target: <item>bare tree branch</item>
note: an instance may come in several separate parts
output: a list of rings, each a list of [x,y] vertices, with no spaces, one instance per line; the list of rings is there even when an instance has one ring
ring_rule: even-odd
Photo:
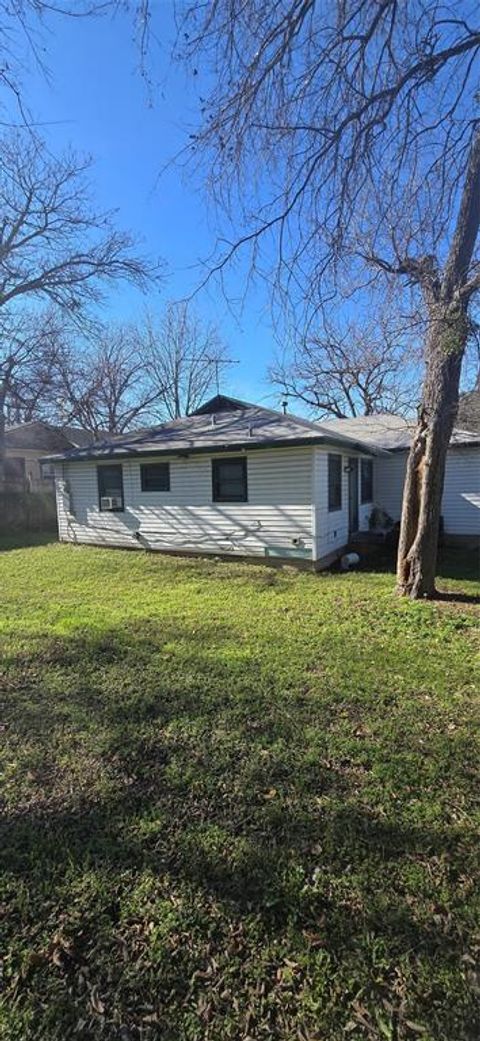
[[[159,268],[136,254],[132,237],[115,229],[111,213],[96,213],[92,206],[86,176],[90,163],[70,154],[59,160],[51,159],[39,141],[13,135],[3,140],[0,157],[0,484],[3,479],[4,437],[6,409],[13,407],[13,380],[19,414],[28,415],[27,396],[19,391],[18,371],[28,363],[31,378],[31,357],[39,358],[39,336],[42,343],[46,333],[32,330],[32,323],[22,326],[23,318],[18,304],[39,300],[59,309],[72,318],[78,318],[93,305],[101,302],[106,289],[121,280],[127,280],[142,289],[159,277]],[[43,346],[44,357],[49,353]]]
[[[25,71],[33,64],[48,81],[49,72],[45,51],[45,31],[52,14],[75,20],[102,16],[114,12],[123,6],[119,0],[66,0],[62,3],[48,2],[48,0],[16,0],[9,2],[4,1],[0,6],[0,108],[5,108],[12,99],[18,114],[21,126],[28,130],[34,127],[37,121],[32,118],[29,104],[24,95],[23,82]],[[136,15],[140,22],[142,15],[140,4]]]
[[[24,141],[16,134],[2,141],[0,168],[0,308],[12,301],[26,296],[46,299],[59,306],[75,312],[86,305],[101,301],[104,289],[118,280],[126,279],[143,289],[159,274],[159,268],[134,253],[134,241],[131,235],[115,230],[112,213],[96,213],[92,206],[86,177],[91,163],[71,153],[58,160],[52,159],[45,152],[40,142]]]
[[[173,419],[189,414],[199,407],[210,394],[220,391],[219,383],[232,362],[215,326],[202,320],[183,302],[168,306],[162,318],[156,321],[150,318],[148,324],[148,345],[146,353],[150,378],[159,389],[157,411]]]
[[[412,342],[411,329],[395,328],[391,319],[379,314],[374,320],[350,321],[342,325],[337,321],[325,321],[322,329],[301,340],[290,353],[277,361],[270,369],[270,380],[279,387],[281,393],[307,406],[315,418],[333,417],[338,419],[383,412],[409,414],[421,374],[421,358],[418,343]]]
[[[152,419],[151,407],[158,401],[159,389],[150,381],[146,360],[144,335],[134,326],[110,327],[97,334],[94,345],[80,344],[77,339],[67,341],[57,360],[55,381],[58,388],[57,405],[57,414],[61,423],[74,423],[97,435],[109,433],[122,433],[134,425],[142,424]]]
[[[275,235],[278,248],[275,278],[278,289],[288,292],[294,268],[304,297],[314,308],[343,260],[359,252],[383,270],[419,279],[423,268],[411,256],[442,256],[463,178],[465,159],[475,132],[476,61],[480,50],[480,28],[474,3],[461,0],[462,17],[457,18],[458,4],[415,1],[407,6],[395,1],[352,0],[332,4],[322,0],[282,0],[274,5],[265,0],[215,0],[207,5],[189,4],[180,19],[177,52],[186,62],[212,75],[213,85],[202,104],[199,125],[189,151],[205,166],[213,197],[229,215],[234,231],[225,250],[221,244],[208,272],[220,272],[239,249],[254,248],[258,239]],[[391,172],[402,170],[402,176],[392,178]],[[367,238],[373,248],[364,250]]]

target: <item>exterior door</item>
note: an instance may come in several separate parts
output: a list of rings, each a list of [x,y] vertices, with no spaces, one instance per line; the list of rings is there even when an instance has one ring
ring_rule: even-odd
[[[359,525],[359,490],[358,467],[358,460],[355,456],[348,459],[348,491],[349,513],[349,534],[357,532]]]

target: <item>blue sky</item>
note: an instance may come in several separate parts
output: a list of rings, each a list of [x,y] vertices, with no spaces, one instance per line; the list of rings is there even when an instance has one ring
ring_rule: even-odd
[[[137,318],[147,303],[151,310],[161,309],[166,300],[187,296],[201,281],[202,273],[197,263],[209,256],[216,239],[215,215],[209,212],[200,181],[182,176],[178,168],[171,168],[159,176],[161,170],[183,145],[195,111],[195,94],[182,69],[171,64],[169,54],[174,31],[173,10],[170,0],[156,0],[154,29],[158,41],[151,50],[150,64],[153,81],[152,101],[138,70],[138,55],[133,38],[132,18],[126,14],[93,19],[50,18],[44,38],[49,74],[48,80],[35,68],[24,78],[27,95],[33,115],[44,124],[42,132],[55,152],[69,145],[94,157],[92,183],[98,207],[116,209],[118,226],[137,234],[143,251],[166,260],[168,275],[165,284],[149,293],[147,300],[127,286],[120,286],[110,297],[105,310],[121,320]],[[232,367],[224,390],[252,400],[277,401],[267,380],[266,369],[277,347],[269,314],[269,293],[258,286],[250,291],[243,309],[229,307],[216,285],[196,297],[195,308],[201,314],[217,322],[232,355],[240,363]],[[236,280],[240,297],[245,276],[241,263],[229,280],[231,285]]]

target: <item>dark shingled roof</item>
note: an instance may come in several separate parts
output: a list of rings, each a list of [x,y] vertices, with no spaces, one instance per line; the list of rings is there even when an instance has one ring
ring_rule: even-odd
[[[73,448],[82,447],[92,443],[94,438],[93,434],[75,427],[58,427],[41,420],[36,420],[28,423],[11,425],[6,428],[5,443],[7,449],[17,449],[34,450],[44,452],[62,452]]]
[[[331,444],[350,450],[356,449],[376,454],[377,450],[355,438],[347,437],[340,433],[333,433],[323,426],[289,414],[284,415],[273,410],[218,394],[190,416],[145,429],[96,442],[92,445],[48,457],[70,460],[117,458],[165,453],[188,454],[274,447],[317,444]]]
[[[364,416],[339,420],[328,420],[322,425],[330,430],[332,434],[340,434],[350,437],[357,438],[370,445],[390,451],[409,449],[415,426],[415,420],[388,414],[376,414],[378,415]],[[449,446],[454,447],[480,444],[480,433],[454,428]]]
[[[94,433],[79,428],[68,426],[66,426],[61,428],[62,433],[64,434],[74,447],[84,447],[93,443],[96,439]]]

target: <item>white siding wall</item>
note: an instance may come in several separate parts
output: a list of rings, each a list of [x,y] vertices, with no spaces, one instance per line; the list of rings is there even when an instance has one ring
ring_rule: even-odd
[[[478,448],[458,448],[450,451],[447,458],[444,492],[442,503],[442,511],[446,533],[457,534],[470,534],[480,536],[480,447]]]
[[[451,534],[480,535],[480,447],[456,447],[448,452],[442,508],[445,532]],[[400,520],[405,469],[407,456],[406,452],[391,453],[390,458],[378,458],[375,463],[375,498],[376,504],[386,510],[394,520]]]
[[[124,513],[100,512],[98,506],[97,463],[90,461],[64,464],[57,468],[57,496],[60,539],[112,545],[138,546],[132,532],[140,530],[144,546],[153,548],[264,555],[269,547],[278,553],[283,548],[294,550],[293,539],[301,539],[307,551],[312,549],[312,449],[305,448],[248,451],[248,503],[217,504],[212,502],[211,457],[202,455],[170,459],[170,492],[143,493],[140,481],[140,462],[155,462],[154,456],[139,460],[123,461]],[[156,461],[167,461],[163,456]]]
[[[374,464],[374,489],[375,505],[386,511],[393,520],[398,520],[401,514],[402,496],[405,472],[406,452],[392,452],[389,457],[377,457]]]
[[[342,453],[342,510],[332,512],[328,510],[328,453],[340,454],[338,448],[332,445],[331,448],[325,447],[314,448],[314,491],[315,513],[315,559],[320,559],[339,549],[343,548],[349,541],[349,494],[348,475],[345,471],[350,456],[355,456],[360,460],[362,455],[353,451],[346,453]],[[374,503],[361,504],[361,481],[359,464],[359,476],[358,480],[359,494],[359,530],[368,530],[369,524],[369,519]],[[364,458],[371,458],[365,455]]]

